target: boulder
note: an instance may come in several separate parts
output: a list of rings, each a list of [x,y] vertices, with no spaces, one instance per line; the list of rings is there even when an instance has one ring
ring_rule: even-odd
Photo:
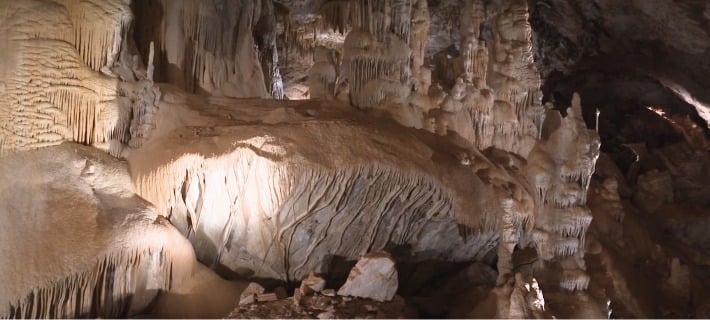
[[[373,299],[377,301],[390,301],[396,293],[398,285],[397,271],[395,267],[395,262],[389,253],[383,252],[374,252],[363,256],[352,269],[344,285],[338,290],[337,294],[343,296],[349,296]]]
[[[301,283],[300,287],[300,291],[304,294],[309,294],[315,292],[321,292],[325,287],[326,281],[322,278],[318,276],[311,272],[308,277],[304,279]]]
[[[263,294],[265,290],[262,286],[255,282],[251,282],[243,291],[240,296],[239,305],[244,305],[253,303],[257,301],[257,296]]]

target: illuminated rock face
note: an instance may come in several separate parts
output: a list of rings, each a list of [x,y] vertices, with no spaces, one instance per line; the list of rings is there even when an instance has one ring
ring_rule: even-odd
[[[517,190],[516,199],[526,199],[532,209],[533,198],[526,191],[522,177],[497,166],[486,156],[473,149],[466,149],[421,131],[392,127],[388,121],[372,119],[338,104],[263,102],[254,107],[251,102],[226,99],[209,99],[181,94],[166,88],[157,118],[174,117],[172,121],[157,126],[152,140],[127,155],[139,194],[153,203],[191,240],[201,261],[212,266],[224,266],[241,275],[282,279],[301,279],[314,269],[326,274],[329,259],[340,256],[352,261],[369,251],[408,246],[414,260],[433,259],[455,261],[481,259],[495,247],[499,219],[508,210],[502,204],[510,201],[503,186]],[[462,165],[462,153],[469,161]]]
[[[167,290],[190,277],[195,260],[193,249],[180,233],[147,202],[134,194],[125,164],[98,150],[70,143],[11,155],[0,159],[0,217],[2,221],[0,237],[0,316],[31,318],[123,317],[142,311],[155,297],[159,290]]]

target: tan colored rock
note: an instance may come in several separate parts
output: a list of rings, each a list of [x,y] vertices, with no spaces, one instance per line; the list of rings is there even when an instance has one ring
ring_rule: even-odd
[[[0,263],[0,318],[11,317],[63,318],[92,317],[116,318],[127,312],[138,313],[152,303],[158,292],[181,287],[192,277],[196,262],[193,249],[185,238],[147,202],[136,196],[130,183],[128,169],[125,164],[96,149],[73,143],[65,143],[57,146],[13,154],[0,158]],[[104,290],[110,290],[111,294],[103,294]]]
[[[300,306],[303,295],[300,289],[298,288],[296,288],[292,297],[294,305],[299,306]]]
[[[265,302],[274,301],[278,300],[276,293],[263,293],[261,294],[257,294],[256,297],[256,301],[259,302]]]
[[[263,294],[265,290],[262,286],[255,282],[251,282],[243,291],[240,296],[239,305],[245,305],[253,303],[257,301],[257,295]]]
[[[316,276],[314,272],[311,272],[301,283],[300,290],[303,294],[307,295],[316,292],[321,292],[325,287],[326,282],[323,278]]]

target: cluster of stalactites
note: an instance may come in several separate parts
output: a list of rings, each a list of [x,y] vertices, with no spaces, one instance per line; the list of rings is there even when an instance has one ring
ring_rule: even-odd
[[[316,47],[322,43],[318,42],[318,35],[322,27],[321,20],[314,16],[310,16],[300,17],[297,19],[290,13],[283,17],[284,25],[284,53],[287,57],[291,51],[292,52],[304,57],[306,57],[311,54]]]
[[[573,269],[571,270],[564,270],[562,275],[562,279],[560,282],[560,286],[564,289],[571,291],[577,291],[586,290],[589,284],[590,280],[590,276],[581,270],[577,269]]]
[[[160,250],[151,249],[119,251],[98,259],[95,268],[86,272],[76,273],[53,283],[49,287],[36,288],[25,297],[10,305],[9,312],[6,316],[10,318],[43,318],[124,317],[136,312],[135,308],[140,299],[135,296],[145,294],[145,290],[168,290],[187,275],[179,273],[182,267],[173,264],[184,262],[170,249],[165,248]]]
[[[451,54],[452,47],[434,55],[435,77],[442,87],[452,87],[448,92],[433,100],[444,102],[437,105],[443,112],[435,111],[435,122],[445,122],[448,118],[461,119],[451,129],[480,149],[494,147],[515,153],[526,157],[535,141],[540,138],[544,109],[541,103],[541,95],[531,52],[531,31],[530,26],[522,12],[527,13],[527,4],[519,1],[509,1],[496,10],[489,9],[482,1],[469,0],[464,2],[459,15],[461,37],[458,54]],[[492,28],[493,38],[483,36],[482,27],[490,24]],[[456,101],[456,108],[451,108],[452,101]],[[447,134],[443,129],[440,134]]]
[[[587,194],[589,183],[599,151],[598,137],[593,131],[587,130],[582,119],[573,115],[581,109],[577,106],[569,109],[569,116],[562,120],[560,127],[551,134],[550,139],[541,142],[541,148],[537,148],[529,161],[537,161],[528,168],[528,176],[535,185],[537,192],[539,229],[555,234],[560,244],[551,243],[551,248],[542,243],[538,243],[539,250],[547,253],[542,255],[550,259],[549,252],[555,252],[558,257],[560,252],[566,255],[573,254],[580,250],[584,242],[584,236],[592,218],[589,210],[586,206]],[[563,244],[568,238],[579,239],[579,246],[571,251]],[[567,155],[555,154],[554,150],[574,150]],[[556,136],[571,138],[563,141],[555,138]],[[564,142],[564,146],[554,144]]]
[[[481,40],[481,25],[485,16],[482,4],[477,1],[471,1],[461,13],[462,46],[462,64],[465,79],[483,83],[490,87],[494,96],[491,110],[494,115],[493,119],[483,116],[474,121],[474,126],[480,128],[476,135],[475,143],[480,149],[493,146],[525,156],[530,149],[523,146],[531,144],[538,138],[540,125],[536,123],[543,111],[540,101],[541,96],[539,82],[528,80],[537,74],[531,54],[531,28],[525,15],[519,15],[520,11],[527,14],[527,3],[518,1],[511,1],[509,5],[491,18],[492,23],[493,39]]]
[[[283,38],[284,43],[283,50],[284,55],[289,56],[289,53],[294,53],[308,60],[310,55],[314,54],[314,49],[319,46],[324,46],[334,49],[339,49],[332,40],[325,40],[323,35],[333,32],[339,36],[346,36],[352,29],[350,22],[350,0],[332,0],[324,3],[317,9],[315,14],[295,14],[290,12],[278,14],[284,25]]]
[[[146,7],[138,12],[146,14],[141,18],[137,36],[145,36],[147,41],[139,42],[146,54],[149,41],[155,41],[159,80],[170,82],[189,92],[205,92],[215,95],[235,97],[281,97],[281,76],[278,70],[278,58],[275,50],[275,27],[274,8],[271,1],[256,1],[189,0],[181,1],[160,0],[148,3],[138,1],[136,5]],[[157,7],[164,13],[158,20],[149,14]]]
[[[401,39],[408,43],[410,34],[412,11],[413,4],[411,0],[350,0],[350,20],[354,28],[362,30],[371,33],[380,41],[385,41],[384,36],[391,31]]]
[[[346,34],[351,28],[349,21],[350,9],[349,11],[350,4],[350,0],[335,0],[324,3],[317,11],[319,16],[321,17],[322,27],[328,28],[341,34]]]
[[[234,68],[233,64],[236,54],[238,35],[238,25],[241,14],[240,8],[227,2],[224,7],[218,9],[212,1],[193,1],[185,1],[183,11],[183,30],[185,37],[191,41],[192,57],[185,62],[190,62],[185,68],[188,89],[194,90],[198,87],[208,83],[217,87],[226,82],[229,72]],[[197,83],[189,83],[192,79]]]
[[[129,6],[123,1],[99,0],[80,1],[68,0],[58,0],[65,7],[74,26],[72,32],[68,37],[77,49],[83,61],[95,71],[102,71],[103,68],[112,66],[118,56],[123,39],[126,35],[133,18]]]
[[[0,41],[12,42],[9,57],[15,58],[7,63],[13,71],[11,76],[3,80],[0,96],[0,141],[0,156],[13,152],[54,145],[66,140],[87,144],[100,144],[114,139],[125,140],[129,124],[129,115],[120,103],[120,95],[117,91],[117,79],[111,75],[109,70],[117,59],[132,16],[127,5],[120,1],[97,0],[89,1],[75,1],[63,0],[56,3],[43,3],[43,12],[37,13],[30,8],[39,4],[32,2],[0,2],[0,11],[10,13],[2,26]]]
[[[394,91],[400,92],[399,88],[392,91],[393,86],[403,86],[407,88],[398,98],[405,99],[411,90],[408,85],[410,78],[409,60],[411,51],[404,41],[392,33],[388,33],[385,37],[385,42],[381,42],[371,33],[364,31],[351,31],[346,38],[344,46],[344,62],[349,85],[351,103],[358,107],[370,108],[382,104],[384,100],[373,99],[373,97],[382,97],[390,94]],[[393,84],[383,87],[375,84],[380,83],[390,82]]]
[[[397,97],[393,100],[401,100],[407,97],[410,90],[399,89],[399,86],[409,87],[411,76],[411,68],[410,64],[411,50],[409,45],[411,25],[413,10],[413,2],[409,0],[351,0],[349,4],[350,18],[353,29],[348,35],[344,44],[344,67],[349,83],[350,102],[357,107],[371,108],[391,99],[394,93]],[[379,84],[385,84],[384,88],[380,90]]]

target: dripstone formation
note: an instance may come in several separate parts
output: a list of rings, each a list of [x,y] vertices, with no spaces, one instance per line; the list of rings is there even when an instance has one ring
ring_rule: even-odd
[[[235,317],[438,316],[523,318],[637,316],[707,314],[699,302],[710,299],[702,289],[709,260],[705,232],[710,164],[706,134],[690,117],[677,117],[649,105],[648,121],[632,122],[632,130],[649,130],[655,123],[665,135],[655,144],[624,144],[601,134],[608,125],[574,89],[563,102],[542,94],[550,86],[549,60],[539,61],[549,45],[532,12],[547,4],[518,0],[324,0],[320,1],[154,0],[50,0],[0,1],[0,200],[0,317],[101,317],[152,316]],[[655,307],[633,269],[643,269],[662,280],[648,285],[669,303]],[[604,153],[603,140],[628,151],[631,158]],[[643,221],[641,214],[660,216],[666,209],[673,218]],[[665,242],[654,236],[655,229],[674,238]]]

